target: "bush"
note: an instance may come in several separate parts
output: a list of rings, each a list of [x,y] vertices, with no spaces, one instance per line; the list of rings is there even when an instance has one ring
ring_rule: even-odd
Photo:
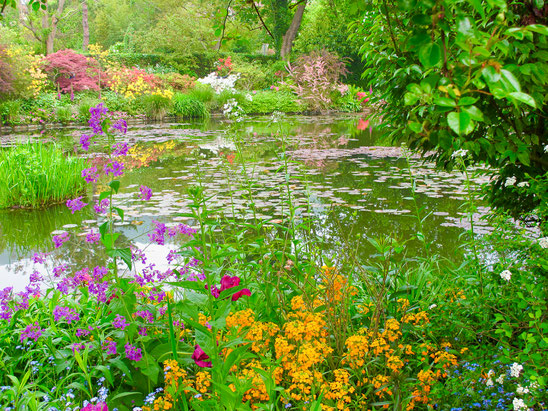
[[[95,59],[79,54],[69,49],[65,49],[49,55],[45,59],[44,69],[52,80],[56,83],[62,92],[66,92],[88,90],[99,90],[98,80],[100,71],[99,64]]]
[[[207,105],[209,103],[214,99],[215,93],[212,87],[208,85],[197,83],[194,88],[190,90],[188,94],[192,97],[202,102]]]
[[[136,106],[142,107],[147,118],[152,119],[159,120],[163,119],[168,112],[170,112],[172,102],[170,98],[161,95],[155,94],[147,94],[139,97],[136,102]]]
[[[293,64],[288,64],[288,85],[297,95],[301,100],[306,102],[312,110],[320,110],[325,109],[332,105],[332,94],[341,86],[340,77],[346,75],[347,71],[344,62],[336,55],[326,50],[314,51],[306,55],[299,56]]]
[[[78,106],[78,116],[81,122],[86,122],[89,120],[90,116],[90,109],[100,103],[100,99],[90,98],[85,98],[80,101],[80,102]]]
[[[353,86],[346,86],[347,90],[346,91],[342,88],[333,93],[335,94],[332,99],[336,108],[340,111],[347,112],[359,112],[363,109],[363,105],[366,103],[365,100],[369,101],[369,93],[365,93],[363,89]],[[368,97],[362,97],[358,96],[358,93],[363,93]]]
[[[263,114],[278,111],[287,113],[292,112],[301,112],[305,110],[307,106],[304,106],[298,102],[296,97],[293,93],[286,91],[260,91],[251,95],[252,100],[244,99],[241,103],[246,113],[251,114],[253,113],[258,114]]]
[[[13,83],[15,77],[10,63],[9,58],[7,51],[4,46],[0,45],[0,98],[4,97],[13,92]]]
[[[186,92],[188,90],[194,87],[195,83],[195,77],[190,76],[186,74],[182,75],[178,73],[172,72],[158,76],[163,83],[164,87],[169,87],[176,91]]]
[[[82,180],[81,173],[85,166],[85,162],[80,159],[67,157],[55,147],[42,144],[26,144],[0,151],[0,208],[21,207],[29,207],[34,208],[62,202],[68,198],[82,192],[84,185]]]
[[[12,125],[19,124],[20,121],[21,103],[19,100],[10,100],[12,101],[7,101],[0,103],[0,124]]]
[[[210,114],[203,102],[189,95],[184,94],[180,93],[176,93],[173,98],[173,107],[172,111],[174,115],[184,117],[207,118]]]
[[[132,100],[124,96],[113,91],[104,91],[102,94],[102,99],[105,105],[112,111],[120,111],[125,112],[131,114],[135,114],[135,106],[132,102]]]
[[[55,116],[58,122],[65,123],[67,123],[73,120],[71,107],[62,106],[55,109]]]

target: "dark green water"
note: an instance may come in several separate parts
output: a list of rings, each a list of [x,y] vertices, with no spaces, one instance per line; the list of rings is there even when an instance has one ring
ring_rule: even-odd
[[[322,117],[290,116],[275,124],[267,117],[257,117],[239,125],[237,137],[246,166],[245,175],[240,161],[231,157],[239,151],[228,130],[229,124],[213,118],[206,123],[157,123],[130,126],[126,139],[132,147],[125,163],[126,172],[121,179],[121,189],[114,202],[126,212],[125,222],[116,223],[123,238],[146,250],[149,262],[161,269],[168,267],[166,256],[170,249],[177,249],[177,244],[150,245],[146,234],[150,232],[153,220],[168,223],[185,221],[177,215],[188,211],[189,199],[186,191],[189,186],[203,184],[211,206],[219,210],[217,214],[243,221],[252,221],[253,215],[246,186],[252,182],[252,196],[257,212],[257,218],[283,220],[288,211],[286,177],[291,190],[292,202],[297,208],[297,218],[311,217],[313,233],[320,239],[325,253],[335,259],[349,247],[358,249],[358,257],[365,262],[374,251],[364,238],[390,236],[405,241],[413,238],[418,229],[407,164],[397,149],[380,147],[374,130],[356,130],[357,116]],[[0,276],[2,287],[12,285],[19,289],[25,286],[29,275],[36,269],[46,276],[53,266],[64,262],[73,271],[103,263],[104,256],[99,248],[90,247],[83,239],[83,235],[101,224],[103,216],[97,216],[89,206],[73,215],[63,204],[43,210],[0,210]],[[459,237],[467,227],[463,205],[465,199],[464,178],[460,173],[442,173],[420,159],[412,159],[412,172],[416,180],[416,198],[422,217],[428,215],[423,231],[434,253],[455,260],[459,259]],[[19,133],[1,137],[4,144],[31,139],[54,141],[66,150],[73,150],[86,127],[73,127],[37,133]],[[53,251],[52,234],[63,231],[71,232],[71,242],[50,254],[46,266],[34,264],[31,257],[36,252]],[[137,195],[141,184],[150,187],[154,194],[149,203],[138,200]],[[415,239],[407,243],[408,255],[422,255],[422,247]],[[106,162],[97,146],[89,161],[100,168]],[[105,190],[100,183],[90,187],[87,202],[91,203],[93,195]]]

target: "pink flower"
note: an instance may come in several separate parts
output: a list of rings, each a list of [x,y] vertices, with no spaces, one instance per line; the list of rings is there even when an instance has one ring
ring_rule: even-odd
[[[235,287],[239,286],[240,282],[240,278],[236,276],[232,277],[228,276],[223,276],[221,280],[221,288],[219,293],[221,293],[225,290]],[[242,295],[251,296],[251,293],[249,289],[245,288],[233,294],[231,298],[232,301],[237,301]]]
[[[212,367],[212,363],[211,361],[207,361],[210,357],[203,351],[199,345],[195,345],[195,349],[191,357],[199,367],[205,368],[206,367],[210,368]]]
[[[369,120],[364,120],[360,118],[358,122],[357,129],[360,130],[366,130],[369,124]]]
[[[106,403],[102,402],[101,403],[93,404],[89,404],[84,407],[79,410],[81,411],[108,411],[108,407]]]
[[[366,93],[364,92],[357,92],[357,94],[356,94],[359,100],[360,100],[366,97]]]

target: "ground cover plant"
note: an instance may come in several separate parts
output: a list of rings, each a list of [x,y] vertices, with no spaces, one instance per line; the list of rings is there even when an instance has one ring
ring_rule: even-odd
[[[46,146],[36,143],[29,143],[9,148],[5,148],[0,151],[0,208],[27,207],[39,207],[62,202],[84,190],[84,185],[81,179],[81,173],[86,164],[84,160],[74,157],[68,157],[61,151],[54,146]]]
[[[229,190],[243,190],[252,218],[245,224],[223,208],[210,207],[207,187],[200,184],[200,168],[196,169],[198,183],[187,191],[191,203],[188,224],[154,222],[146,234],[150,242],[161,246],[178,238],[176,247],[166,251],[167,270],[147,263],[145,251],[121,238],[115,225],[125,217],[115,194],[120,190],[119,178],[132,163],[132,148],[122,139],[127,126],[123,120],[114,120],[102,104],[91,109],[91,133],[82,134],[81,147],[86,152],[97,137],[106,135],[109,156],[80,173],[85,181],[105,188],[93,198],[78,196],[65,203],[73,213],[92,206],[100,219],[99,227],[82,235],[66,230],[52,237],[53,251],[37,252],[33,257],[37,268],[66,247],[81,247],[100,242],[109,258],[103,265],[78,267],[54,266],[45,279],[36,271],[24,291],[15,293],[10,287],[1,291],[1,377],[0,402],[10,409],[231,409],[456,409],[482,409],[494,404],[501,409],[544,409],[546,402],[546,313],[545,300],[548,239],[519,231],[502,216],[492,223],[498,229],[481,241],[470,235],[468,246],[472,252],[460,267],[431,255],[430,239],[369,238],[360,232],[361,241],[371,242],[377,252],[364,265],[349,247],[340,255],[328,256],[322,250],[323,237],[311,234],[308,221],[291,202],[291,180],[285,183],[282,220],[261,220],[256,215],[251,177],[241,154],[240,123],[234,121],[231,135],[237,148],[232,157],[222,156]],[[422,241],[423,256],[407,256],[406,242]],[[155,194],[143,184],[133,196],[144,203]],[[485,263],[478,257],[484,248],[499,254],[494,263]],[[280,135],[282,172],[286,172],[289,160],[284,154],[284,137]],[[421,209],[417,205],[416,218],[425,223]],[[468,206],[473,207],[473,191]]]

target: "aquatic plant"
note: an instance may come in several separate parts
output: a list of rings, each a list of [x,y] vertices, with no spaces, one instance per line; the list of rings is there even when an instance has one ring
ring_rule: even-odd
[[[83,191],[84,187],[81,177],[81,173],[86,164],[84,160],[67,156],[53,145],[46,145],[39,143],[29,143],[22,145],[4,149],[0,151],[0,208],[19,207],[41,207],[46,205],[64,202],[68,198]]]

